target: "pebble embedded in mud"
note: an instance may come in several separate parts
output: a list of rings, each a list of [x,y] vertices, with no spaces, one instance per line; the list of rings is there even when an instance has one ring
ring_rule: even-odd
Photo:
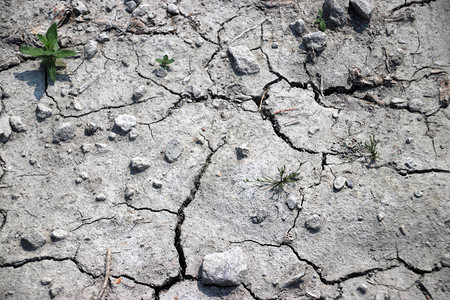
[[[31,229],[23,234],[21,238],[21,244],[24,250],[31,251],[38,250],[36,249],[40,248],[45,245],[46,241],[44,236],[36,230],[35,229]]]
[[[174,138],[167,144],[165,154],[165,159],[170,163],[177,161],[184,149],[184,147],[182,143],[176,138]]]
[[[333,186],[335,190],[339,191],[343,188],[346,183],[347,179],[344,177],[339,176],[337,177],[336,177],[333,183]]]
[[[219,286],[238,286],[242,281],[247,269],[246,258],[245,254],[242,249],[236,247],[224,252],[208,254],[204,256],[202,266],[202,283],[209,285],[211,284]]]

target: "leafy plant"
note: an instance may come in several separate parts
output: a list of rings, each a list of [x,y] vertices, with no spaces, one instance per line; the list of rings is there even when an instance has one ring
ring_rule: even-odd
[[[49,28],[45,36],[38,34],[37,36],[40,41],[44,44],[44,48],[38,48],[26,46],[21,46],[19,51],[24,54],[33,56],[38,58],[42,58],[42,64],[46,66],[48,75],[53,82],[56,81],[56,67],[65,67],[65,64],[61,61],[56,59],[73,56],[77,54],[77,52],[70,50],[59,50],[57,32],[57,24],[53,23]]]
[[[158,62],[162,68],[166,69],[166,71],[169,67],[168,65],[174,62],[175,60],[173,58],[171,59],[170,60],[167,54],[165,55],[164,55],[163,59],[156,59],[156,62]]]
[[[320,31],[324,32],[326,29],[326,24],[323,18],[323,11],[321,10],[319,10],[317,14],[317,15],[316,19],[315,24],[318,24],[319,28]]]
[[[376,149],[377,145],[378,145],[379,141],[376,140],[372,134],[369,141],[364,142],[364,147],[369,153],[370,156],[369,156],[372,162],[379,158],[379,155]]]
[[[284,187],[286,184],[294,182],[299,180],[298,175],[299,177],[299,170],[304,163],[303,163],[299,161],[299,166],[295,171],[288,173],[286,171],[286,167],[284,164],[283,167],[278,167],[278,176],[274,178],[268,176],[264,176],[261,178],[255,179],[256,182],[266,184],[270,186],[272,190],[276,191],[277,192],[284,191]],[[245,178],[244,182],[251,182],[251,180]]]

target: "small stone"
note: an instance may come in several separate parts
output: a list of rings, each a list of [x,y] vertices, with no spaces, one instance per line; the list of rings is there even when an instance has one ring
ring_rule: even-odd
[[[320,31],[318,31],[311,33],[307,34],[302,37],[302,40],[307,50],[313,49],[317,52],[321,52],[326,48],[327,44],[327,37],[325,33]]]
[[[418,190],[414,192],[414,196],[418,198],[424,197],[423,196],[423,195],[422,191],[420,191]]]
[[[67,141],[75,137],[74,128],[73,124],[69,122],[65,122],[67,123],[62,123],[56,130],[53,135],[53,142],[55,143]]]
[[[324,19],[330,24],[334,26],[344,26],[347,20],[346,9],[340,6],[337,0],[326,0],[323,5],[323,9]]]
[[[369,20],[372,12],[374,8],[374,1],[372,0],[350,0],[350,7],[360,16],[365,19]]]
[[[85,180],[89,179],[89,177],[88,173],[84,172],[81,172],[79,175],[79,177],[83,179],[84,180]]]
[[[100,153],[105,153],[109,151],[106,144],[100,143],[96,143],[95,145],[97,149],[97,152]]]
[[[87,42],[84,49],[85,51],[85,58],[88,60],[92,59],[95,55],[97,52],[97,47],[98,43],[94,40],[91,40]]]
[[[92,122],[87,122],[85,126],[85,134],[89,136],[94,135],[94,134],[99,128],[100,127],[96,124]]]
[[[412,160],[408,160],[405,164],[405,165],[407,168],[412,169],[418,165]]]
[[[168,73],[167,72],[164,68],[160,67],[161,68],[157,68],[154,72],[157,77],[164,78],[166,76],[167,76]]]
[[[21,244],[24,250],[30,251],[35,250],[43,246],[46,242],[45,237],[38,232],[34,229],[31,229],[23,235],[22,236],[21,240]]]
[[[55,229],[51,234],[51,240],[54,242],[63,240],[67,237],[69,233],[67,231],[60,229]]]
[[[136,138],[140,135],[139,131],[135,128],[134,128],[130,131],[129,135],[129,139],[132,141],[136,140]]]
[[[129,13],[131,13],[136,9],[137,5],[135,1],[127,1],[125,4],[126,8],[125,10]]]
[[[413,112],[419,112],[423,109],[424,103],[421,99],[420,99],[414,98],[416,99],[411,99],[408,103],[409,110]]]
[[[165,159],[170,163],[175,162],[180,156],[184,149],[184,148],[181,142],[176,138],[175,138],[171,140],[167,145],[165,153]]]
[[[350,188],[353,188],[354,186],[354,181],[349,179],[349,180],[346,181],[346,186]]]
[[[11,116],[9,120],[10,124],[11,127],[14,132],[24,132],[27,130],[26,127],[22,121],[22,119],[18,116]]]
[[[441,265],[444,267],[450,267],[450,254],[444,254],[442,258],[441,259]]]
[[[411,138],[407,138],[406,140],[406,144],[411,144],[413,141],[413,139]]]
[[[303,19],[299,19],[294,22],[289,24],[289,27],[293,33],[296,37],[300,37],[305,31],[305,23]]]
[[[172,3],[167,6],[167,12],[170,14],[175,15],[179,14],[179,8],[174,4]]]
[[[208,254],[204,256],[202,266],[202,283],[208,285],[210,284],[220,286],[238,286],[242,281],[247,269],[245,253],[241,249],[236,247],[224,252],[218,253]]]
[[[55,282],[50,289],[49,293],[51,298],[53,298],[60,294],[62,292],[63,288],[64,287],[59,284],[55,284]]]
[[[45,105],[41,103],[38,103],[36,109],[36,117],[40,120],[44,120],[52,116],[52,110]]]
[[[85,15],[89,13],[89,11],[86,5],[86,4],[81,1],[76,1],[74,6],[73,7],[73,11],[75,15],[76,16]]]
[[[154,180],[152,183],[153,188],[158,189],[162,188],[162,182],[157,180]]]
[[[77,177],[75,181],[76,184],[78,184],[82,183],[83,179],[79,177]]]
[[[133,93],[132,98],[135,102],[136,101],[140,99],[145,95],[146,91],[147,91],[145,86],[143,85],[142,85],[135,89],[135,91]]]
[[[110,41],[110,37],[105,33],[102,33],[98,34],[96,39],[98,43],[101,43],[102,44],[108,41]]]
[[[273,42],[271,45],[272,49],[278,49],[279,48],[279,44],[277,42]]]
[[[44,286],[46,285],[50,285],[52,282],[53,281],[52,278],[48,277],[42,277],[40,283],[42,283],[40,284]]]
[[[308,218],[305,222],[305,227],[309,230],[314,232],[319,230],[321,226],[321,220],[319,215],[315,214],[314,214]]]
[[[124,132],[128,132],[133,128],[136,126],[136,118],[133,116],[124,114],[117,117],[116,117],[114,121],[116,126],[122,130]]]
[[[383,212],[379,212],[381,213],[378,213],[377,218],[379,222],[383,221],[385,217],[385,214]]]
[[[191,85],[188,90],[189,95],[194,99],[199,99],[201,97],[201,93],[200,88],[199,90],[196,86],[192,85]]]
[[[251,218],[252,223],[256,224],[260,224],[261,223],[267,218],[269,214],[268,213],[265,209],[257,209],[253,217],[252,215]]]
[[[101,202],[106,201],[107,199],[106,195],[102,193],[101,193],[97,195],[96,194],[95,200]]]
[[[9,117],[4,117],[0,118],[0,142],[5,143],[8,141],[12,133],[12,132],[9,119],[11,118]]]
[[[129,200],[133,199],[132,198],[135,194],[134,189],[130,186],[126,186],[124,193],[125,197],[125,199]]]
[[[296,208],[297,206],[297,197],[293,195],[289,195],[288,200],[287,198],[286,203],[289,209],[292,210]]]
[[[135,157],[131,159],[130,163],[130,167],[132,171],[137,172],[142,172],[149,168],[150,166],[150,164],[146,158],[139,157]]]
[[[36,160],[34,159],[30,159],[29,161],[30,165],[35,165],[36,164]]]
[[[234,46],[228,48],[228,54],[230,57],[231,66],[235,72],[241,75],[248,75],[255,74],[261,71],[258,63],[256,59],[248,48],[244,46]]]
[[[240,160],[248,157],[249,155],[249,150],[247,145],[243,144],[235,148],[237,159]]]
[[[340,191],[344,186],[347,180],[345,179],[347,178],[342,177],[338,176],[340,177],[336,177],[334,181],[333,186],[335,190]]]
[[[108,136],[108,139],[112,141],[115,140],[116,136],[117,136],[116,133],[112,132],[110,132]]]
[[[81,146],[81,150],[83,154],[85,154],[91,151],[92,149],[92,145],[90,144],[84,144]]]
[[[339,118],[338,117],[338,112],[333,112],[332,117],[335,119]]]
[[[156,11],[152,11],[148,13],[147,17],[149,21],[150,21],[155,18],[156,18],[157,14]]]
[[[142,17],[149,11],[150,7],[148,4],[139,5],[139,6],[133,10],[132,15],[134,17]]]
[[[357,291],[361,294],[366,294],[366,293],[368,289],[368,287],[366,285],[362,284],[358,286]]]

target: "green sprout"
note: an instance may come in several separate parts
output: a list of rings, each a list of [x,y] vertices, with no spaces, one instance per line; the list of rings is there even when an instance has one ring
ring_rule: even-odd
[[[53,23],[49,28],[45,36],[38,34],[37,36],[40,41],[44,44],[44,48],[38,48],[26,46],[21,46],[19,51],[24,54],[33,56],[38,58],[42,58],[42,64],[46,66],[48,75],[53,82],[57,81],[56,80],[56,67],[63,67],[67,66],[61,61],[56,58],[63,58],[72,56],[77,55],[77,52],[70,50],[59,50],[57,32],[57,24]]]
[[[156,62],[158,62],[162,68],[166,69],[166,71],[169,67],[168,65],[174,62],[175,61],[172,57],[172,59],[169,59],[167,54],[165,55],[164,55],[163,59],[156,59]]]
[[[317,14],[317,18],[316,19],[315,24],[318,24],[319,28],[320,31],[324,32],[326,29],[326,24],[323,18],[323,11],[321,10],[319,10]]]
[[[378,145],[379,141],[375,140],[374,136],[372,134],[369,141],[364,142],[364,148],[366,149],[370,156],[369,155],[371,162],[377,161],[375,160],[379,159],[379,155],[376,149],[377,145]]]
[[[268,176],[264,176],[261,178],[256,179],[253,181],[267,185],[269,185],[271,189],[277,192],[284,191],[284,186],[289,183],[295,182],[299,180],[299,170],[304,163],[303,164],[300,160],[299,162],[299,166],[295,171],[288,173],[286,171],[286,167],[284,164],[283,167],[278,167],[278,176],[274,178]],[[245,178],[244,182],[251,182],[251,180]]]

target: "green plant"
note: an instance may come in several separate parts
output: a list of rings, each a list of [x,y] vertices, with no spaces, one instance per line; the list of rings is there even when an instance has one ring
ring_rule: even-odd
[[[377,145],[378,145],[379,141],[376,140],[372,134],[369,141],[364,142],[364,147],[369,154],[369,157],[372,162],[373,162],[378,159],[379,159],[379,155],[376,149]]]
[[[323,18],[323,11],[321,10],[319,10],[317,14],[317,15],[316,19],[315,24],[318,24],[319,28],[320,31],[324,32],[326,29],[326,24]]]
[[[260,183],[266,184],[270,186],[272,190],[276,191],[277,192],[284,191],[284,187],[286,184],[294,182],[299,180],[298,175],[299,177],[299,170],[304,163],[303,164],[300,160],[299,162],[299,166],[295,171],[288,173],[286,171],[286,167],[284,164],[283,167],[278,167],[278,176],[274,178],[268,176],[264,176],[261,178],[256,179],[253,181]],[[245,178],[244,182],[253,182],[250,180]]]
[[[53,82],[56,81],[56,67],[65,67],[65,64],[61,61],[57,60],[57,58],[61,58],[73,56],[77,54],[77,52],[70,50],[59,50],[57,32],[57,24],[53,23],[49,28],[45,36],[38,34],[37,36],[40,41],[44,44],[44,48],[38,48],[26,46],[21,46],[19,51],[24,54],[33,56],[38,58],[42,58],[42,64],[46,66],[48,75]]]
[[[166,69],[167,70],[169,66],[167,66],[175,61],[172,57],[172,59],[169,59],[167,54],[165,55],[164,55],[163,59],[156,59],[156,62],[158,62],[162,68]]]

